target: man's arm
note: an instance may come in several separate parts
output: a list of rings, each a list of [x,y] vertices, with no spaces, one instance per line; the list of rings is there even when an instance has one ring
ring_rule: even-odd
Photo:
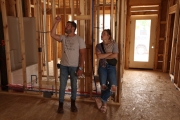
[[[51,31],[51,37],[58,41],[60,41],[60,35],[56,34],[56,31],[58,24],[61,20],[61,19],[58,15],[55,19],[55,21]]]
[[[82,49],[80,49],[79,52],[79,67],[83,69],[81,71],[78,67],[77,73],[77,76],[81,76],[83,72],[84,67],[84,63],[85,59],[86,48]]]

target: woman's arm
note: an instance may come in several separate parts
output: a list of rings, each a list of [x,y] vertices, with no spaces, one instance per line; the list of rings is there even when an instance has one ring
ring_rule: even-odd
[[[111,55],[113,53],[106,53],[102,54],[101,52],[96,52],[96,55],[98,59],[102,59],[107,57]]]
[[[112,54],[106,57],[105,59],[110,59],[117,58],[118,57],[118,53],[112,53]]]

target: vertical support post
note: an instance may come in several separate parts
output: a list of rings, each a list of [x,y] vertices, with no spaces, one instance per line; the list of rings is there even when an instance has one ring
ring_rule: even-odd
[[[103,0],[103,31],[105,28],[104,29],[105,24],[105,8],[106,0]]]
[[[44,13],[43,26],[43,33],[45,44],[45,60],[46,64],[47,78],[47,83],[49,80],[49,70],[48,57],[48,49],[47,38],[46,34],[47,36],[46,31],[46,0],[44,0]]]
[[[158,17],[157,30],[156,37],[156,41],[155,45],[156,43],[155,51],[154,64],[154,69],[152,70],[157,70],[158,58],[158,54],[159,44],[160,40],[159,42],[160,36],[160,27],[161,21],[160,23],[161,19],[161,14],[160,16],[161,12],[161,8],[162,10],[161,5],[160,3],[159,5],[158,13]]]
[[[65,0],[63,0],[63,4],[64,14],[64,23],[68,22],[66,20],[66,4]],[[72,9],[72,8],[71,7],[71,9]]]
[[[55,92],[56,94],[55,94],[57,98],[57,83],[58,78],[57,69],[57,41],[54,40],[53,43],[53,66],[54,70],[55,84]],[[56,1],[52,0],[52,16],[53,24],[55,21],[56,11],[55,2]]]
[[[97,43],[99,43],[100,42],[99,37],[99,33],[100,25],[99,21],[100,11],[100,5],[99,7],[100,3],[99,5],[100,0],[97,0]]]
[[[126,47],[125,54],[125,68],[128,69],[129,67],[129,57],[130,43],[130,16],[131,18],[130,7],[132,6],[127,5],[127,24],[126,29],[127,27],[126,32],[126,42],[125,47],[126,45],[125,49]],[[127,3],[129,3],[129,0],[127,0]]]
[[[120,24],[120,17],[121,19],[120,15],[121,11],[120,10],[121,6],[119,5],[121,4],[119,0],[116,0],[116,24],[115,28],[116,32],[116,36],[115,34],[116,38],[114,39],[118,40],[117,42],[118,44],[119,51],[121,51],[120,47],[121,45],[121,41],[118,41],[120,40],[120,34],[119,36],[120,32],[119,34]],[[119,96],[121,81],[121,77],[120,73],[121,69],[121,63],[120,65],[121,59],[118,59],[118,63],[116,69],[117,69],[117,73],[118,73],[117,77],[118,83],[117,81],[118,84],[117,89],[117,93],[115,95],[115,101],[118,101],[120,94]],[[120,52],[119,55],[120,56],[121,56]],[[122,57],[117,57],[120,58]]]
[[[47,37],[48,49],[48,51],[47,49],[48,53],[48,62],[52,61],[51,60],[51,53],[52,47],[51,46],[52,40],[49,32],[47,33]],[[47,15],[46,19],[47,23],[46,21],[46,27],[47,31],[51,31],[49,30],[51,30],[50,25],[51,25],[50,21],[51,23],[50,19],[50,15]]]
[[[81,36],[85,41],[85,30],[84,32],[85,28],[85,20],[79,20],[79,27],[80,25],[78,32],[79,30],[79,36]],[[79,5],[79,7],[80,11],[78,11],[82,14],[80,15],[84,15],[84,6],[85,8],[84,3],[85,5],[84,0],[80,0]],[[80,81],[80,91],[85,91],[85,81],[86,80],[82,79]],[[85,70],[86,72],[86,69]]]
[[[169,74],[171,74],[175,73],[175,69],[176,61],[175,63],[176,59],[175,61],[176,52],[177,48],[176,50],[177,40],[177,32],[179,24],[178,25],[179,13],[179,4],[176,4],[176,9],[174,23],[173,34],[172,41],[171,54],[170,63],[170,67]],[[174,79],[174,82],[177,83],[177,79]]]
[[[47,9],[50,9],[50,2],[49,4],[50,0],[47,0]]]
[[[114,30],[113,31],[114,26],[113,28],[114,18],[113,20],[114,16],[114,0],[111,0],[111,5],[110,18],[110,25],[111,33],[113,33],[113,36],[114,38],[114,32],[113,32]]]
[[[179,60],[180,50],[180,26],[179,28],[180,25],[178,25],[176,26],[178,26],[177,31],[177,36],[176,51],[175,60],[174,75],[174,82],[178,85],[176,86],[180,87],[180,75],[179,73],[180,69],[179,62],[180,58]],[[179,12],[180,6],[180,0],[178,0],[177,3],[177,12],[176,10],[177,13],[175,14],[178,14],[178,19],[177,17],[178,21],[178,24],[180,23],[180,15],[179,17],[180,11]]]
[[[11,63],[10,50],[9,35],[9,34],[8,30],[9,32],[8,28],[9,30],[8,26],[7,15],[6,7],[6,3],[5,1],[7,0],[1,0],[1,9],[2,13],[3,25],[4,34],[5,46],[6,61],[7,71],[8,83],[10,84],[12,83],[11,68]]]
[[[38,73],[39,87],[39,92],[42,87],[42,47],[40,45],[40,36],[39,32],[36,32],[36,38],[38,49]],[[39,1],[35,0],[33,0],[34,8],[34,14],[36,22],[36,31],[40,31],[39,28],[40,30],[39,25],[39,18],[40,20],[39,13],[39,8],[38,10],[39,5]]]
[[[93,32],[94,28],[94,0],[91,1],[93,2],[90,2],[90,17],[91,15],[90,20],[90,27],[91,25],[90,30],[91,44],[90,42],[92,52],[91,54],[92,58],[91,68],[90,66],[92,72],[93,68],[93,61],[94,57],[93,52],[94,54],[93,50],[93,46],[94,36]],[[92,100],[92,79],[90,79],[90,97]],[[92,77],[93,76],[89,77],[92,78]]]
[[[20,35],[21,47],[22,61],[22,66],[23,80],[23,85],[26,89],[27,84],[27,80],[26,69],[26,61],[25,50],[25,46],[24,31],[23,17],[22,10],[22,5],[21,0],[17,0],[16,3],[17,7],[17,11],[19,22],[19,31]]]
[[[8,0],[7,4],[8,4],[9,8],[8,6],[7,12],[8,16],[12,16],[16,17],[16,14],[15,3],[16,5],[15,0]],[[6,1],[7,1],[7,0],[6,0]]]
[[[61,2],[62,1],[58,0],[58,8],[60,8]]]
[[[71,12],[72,22],[74,19],[74,0],[71,0],[70,3],[71,8]]]
[[[31,17],[32,16],[31,11],[31,0],[27,0],[25,1],[26,3],[26,16]]]

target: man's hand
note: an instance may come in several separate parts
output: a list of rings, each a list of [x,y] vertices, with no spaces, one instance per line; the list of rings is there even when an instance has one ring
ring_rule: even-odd
[[[58,15],[55,19],[55,22],[58,23],[61,21],[61,17],[59,16]]]
[[[76,72],[77,77],[78,76],[82,76],[83,72],[83,70],[79,70],[79,68]]]

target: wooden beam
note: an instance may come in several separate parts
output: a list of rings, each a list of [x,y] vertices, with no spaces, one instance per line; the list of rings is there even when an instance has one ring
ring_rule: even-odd
[[[16,17],[16,10],[15,5],[15,3],[16,5],[15,0],[7,0],[9,1],[5,0],[7,1],[8,10],[7,8],[7,16],[12,16]]]
[[[70,0],[71,13],[72,21],[74,21],[74,0]]]
[[[114,0],[111,0],[111,4],[110,17],[111,17],[110,21],[110,25],[111,33],[114,33],[113,31],[115,30],[113,29],[114,27],[113,24],[114,26],[113,22],[114,24],[114,18],[113,20],[114,16]],[[113,34],[112,35],[113,38]]]
[[[89,15],[81,15],[79,16],[74,16],[74,20],[90,20],[91,18],[91,16]]]
[[[105,21],[105,6],[106,2],[107,1],[103,0],[103,29],[104,31]]]
[[[1,5],[2,17],[3,25],[4,35],[5,47],[6,61],[7,70],[8,84],[12,84],[11,67],[11,63],[10,50],[9,33],[8,30],[9,32],[7,17],[6,4],[6,0],[1,0]]]
[[[177,8],[177,4],[174,5],[169,8],[169,14],[174,14],[175,13]]]
[[[175,62],[180,62],[175,60],[176,55],[176,51],[177,47],[176,49],[177,45],[177,32],[179,24],[178,25],[179,20],[178,22],[179,18],[179,4],[178,7],[176,3],[176,7],[174,8],[176,8],[175,13],[174,26],[173,31],[172,42],[171,55],[170,64],[170,68],[169,72],[170,74],[175,73],[176,73],[176,76],[174,76],[175,78],[174,82],[177,83],[177,75],[178,75],[176,70],[177,70],[175,66],[177,63]]]
[[[26,89],[27,84],[27,80],[26,67],[26,61],[25,50],[25,46],[24,31],[23,17],[22,10],[22,5],[21,0],[16,0],[17,11],[19,22],[19,32],[20,36],[21,50],[22,62],[22,66],[23,80],[23,85]]]
[[[95,2],[91,1],[90,4],[90,17],[91,15],[90,20],[90,36],[91,40],[90,38],[91,44],[90,43],[91,47],[91,50],[90,48],[91,52],[91,57],[90,55],[91,61],[90,59],[91,63],[92,64],[88,64],[90,65],[90,69],[88,70],[90,74],[90,71],[93,71],[93,55],[92,57],[93,51],[93,45],[94,36],[93,33],[94,35],[93,31],[94,31],[93,25],[94,27],[93,22],[93,17],[91,16],[94,16],[94,11],[93,11],[94,10],[93,6],[94,8],[93,4],[94,5],[93,3]],[[90,93],[90,98],[92,98],[92,74],[89,78],[89,82],[90,84],[89,83]],[[93,7],[93,9],[92,11],[92,9]]]
[[[133,11],[158,11],[159,10],[159,6],[155,7],[131,7],[130,11],[132,12]]]
[[[55,84],[55,91],[57,97],[57,83],[58,79],[57,66],[57,55],[58,57],[57,48],[57,41],[55,40],[53,40],[53,64],[54,72],[55,82],[54,80]],[[53,0],[51,1],[52,5],[52,8],[51,6],[52,10],[52,17],[53,23],[55,23],[56,11],[55,5],[55,1]]]
[[[64,23],[68,22],[66,20],[66,15],[67,13],[66,8],[66,4],[65,0],[63,0],[63,10],[64,8],[63,12],[64,10],[63,16],[64,14]],[[59,14],[58,11],[57,14]],[[70,9],[70,11],[71,11],[71,10]]]
[[[129,0],[129,5],[131,6],[144,5],[159,5],[161,2],[161,0]]]
[[[158,54],[159,46],[160,36],[159,32],[160,34],[160,28],[161,20],[160,22],[161,18],[161,14],[160,16],[161,12],[161,3],[158,8],[159,9],[158,12],[157,27],[156,28],[157,32],[156,37],[155,52],[154,61],[154,68],[152,69],[157,70],[158,60]]]
[[[177,45],[176,47],[177,48],[177,53],[176,53],[176,62],[178,63],[176,64],[176,68],[175,67],[176,70],[178,75],[177,75],[177,87],[180,88],[180,25],[178,26]],[[180,0],[178,0],[177,5],[178,5],[178,9],[180,9]],[[180,16],[179,16],[179,22],[180,22]],[[179,12],[180,13],[180,11]],[[179,23],[180,24],[180,23]]]
[[[47,8],[49,11],[50,8],[50,4],[51,6],[50,0],[47,0]]]
[[[23,2],[25,2],[25,10],[26,8],[25,14],[27,17],[31,17],[32,16],[31,9],[31,0],[27,0]]]
[[[131,15],[149,15],[158,14],[158,11],[150,11],[142,12],[144,11],[140,11],[138,12],[131,12]]]
[[[160,21],[160,24],[166,24],[166,21]]]
[[[165,46],[164,50],[165,48],[164,53],[164,57],[163,57],[164,59],[163,62],[164,60],[163,65],[164,63],[163,68],[163,72],[167,72],[168,71],[168,67],[167,69],[168,65],[167,67],[169,61],[168,60],[168,51],[170,48],[169,49],[170,40],[171,34],[170,36],[171,29],[172,15],[171,16],[169,13],[168,18],[167,22],[168,21],[167,26],[166,30],[167,28],[166,35],[166,40],[164,46],[165,44]]]
[[[39,82],[38,80],[39,86],[39,91],[41,87],[42,89],[42,53],[41,49],[42,49],[40,45],[40,33],[38,32],[36,32],[36,38],[38,49],[38,78]],[[40,20],[39,15],[39,8],[38,10],[39,6],[38,7],[39,3],[37,0],[33,0],[34,8],[34,15],[36,22],[36,31],[40,31],[39,24],[39,18]]]
[[[125,50],[125,68],[128,69],[129,67],[129,56],[130,52],[129,54],[130,50],[130,33],[131,35],[130,30],[131,32],[130,27],[131,29],[130,24],[130,16],[131,18],[130,14],[131,15],[130,11],[130,7],[128,7],[127,10],[127,20],[126,27],[127,25],[126,30],[126,37]],[[129,2],[129,0],[128,0],[128,4]]]
[[[46,33],[47,35],[48,50],[48,62],[51,62],[51,47],[52,49],[51,45],[52,41],[50,34],[50,32]],[[46,27],[47,31],[51,31],[51,22],[50,24],[51,20],[50,21],[51,17],[52,16],[48,15],[46,17],[47,22],[46,23]]]
[[[61,0],[58,0],[58,8],[60,8],[61,4]]]
[[[79,20],[79,36],[81,36],[85,41],[85,20]],[[82,13],[77,16],[81,15],[84,15],[85,13],[84,8],[85,10],[85,5],[84,7],[85,1],[84,0],[80,0],[79,3],[79,11],[80,9],[79,13]],[[85,80],[80,80],[80,91],[85,91],[85,86],[84,88],[85,84]]]

